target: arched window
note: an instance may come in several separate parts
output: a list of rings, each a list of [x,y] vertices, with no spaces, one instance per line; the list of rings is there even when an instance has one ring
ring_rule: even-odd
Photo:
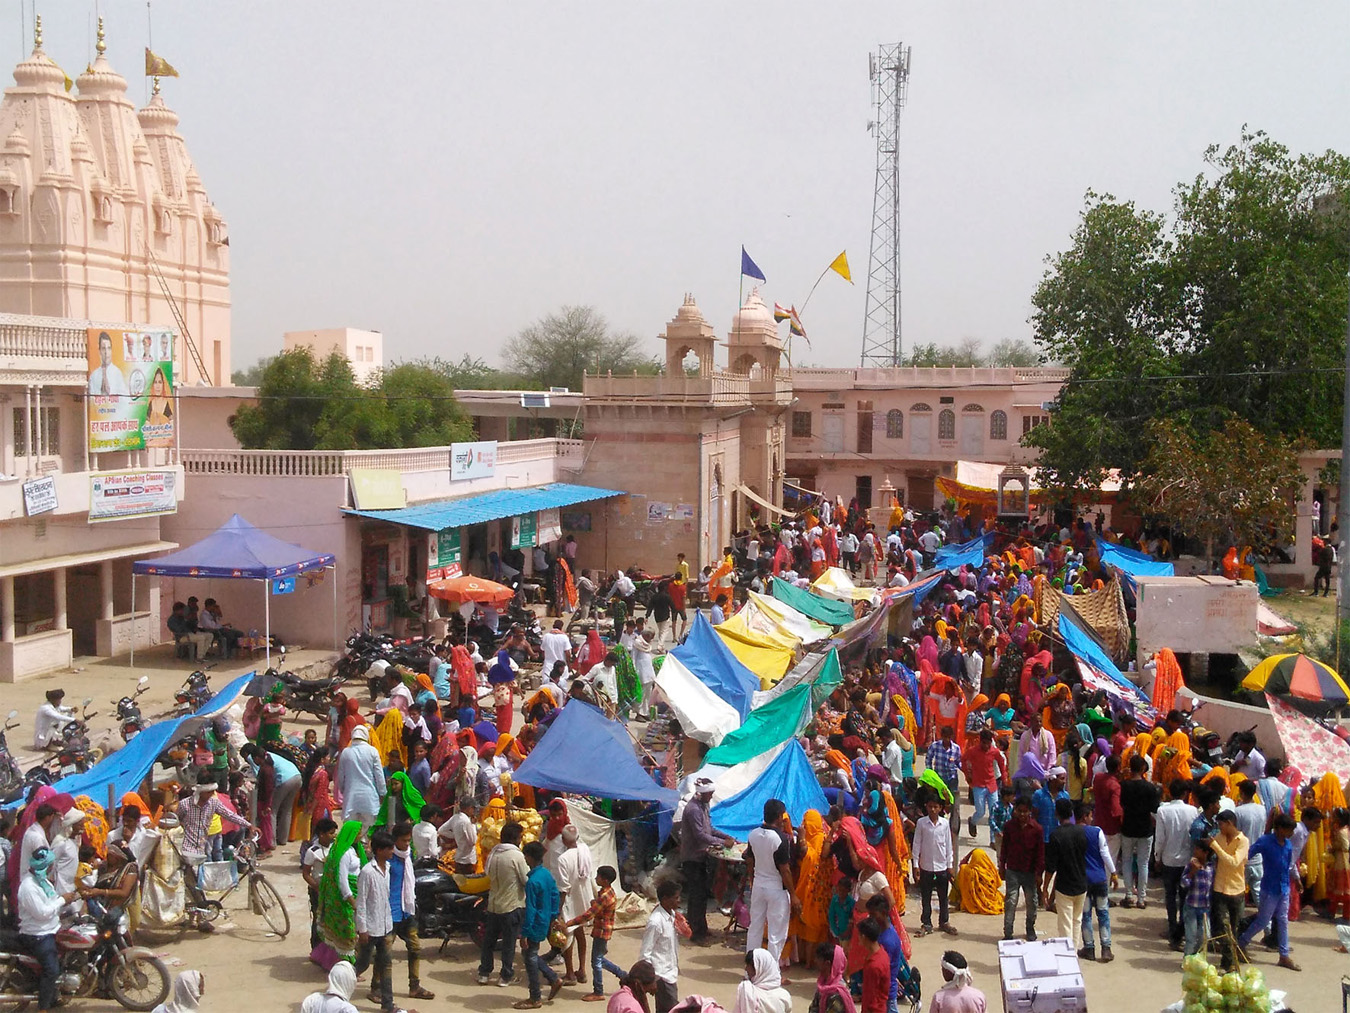
[[[911,414],[920,413],[931,413],[931,406],[925,403],[916,403],[911,406]]]
[[[1001,410],[995,410],[990,417],[990,440],[1005,441],[1008,439],[1007,433],[1007,413]]]
[[[954,441],[956,428],[954,412],[949,409],[944,409],[939,413],[938,432],[938,437],[940,441]]]
[[[893,409],[887,412],[886,421],[886,437],[892,439],[898,439],[903,438],[904,433],[903,418],[903,413],[898,409]]]
[[[981,413],[985,410],[982,405],[970,403],[963,406],[962,413]]]

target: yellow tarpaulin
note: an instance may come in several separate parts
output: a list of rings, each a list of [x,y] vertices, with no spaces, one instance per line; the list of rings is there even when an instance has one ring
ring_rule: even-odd
[[[829,637],[832,632],[832,628],[815,621],[805,614],[777,599],[764,596],[750,590],[748,594],[750,604],[758,608],[760,612],[775,624],[777,629],[804,642],[810,643]]]
[[[855,586],[847,572],[837,567],[831,567],[826,569],[816,581],[812,583],[811,588],[817,594],[840,601],[872,601],[875,593],[875,588],[864,588]]]
[[[763,632],[752,627],[739,613],[714,629],[735,657],[761,680],[761,688],[766,689],[782,677],[795,660],[798,639],[783,633],[776,634]]]

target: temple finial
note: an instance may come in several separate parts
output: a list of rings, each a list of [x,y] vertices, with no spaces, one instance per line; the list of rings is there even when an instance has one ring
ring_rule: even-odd
[[[34,35],[34,51],[41,51],[43,42],[42,27],[42,20],[40,14],[35,14]]]
[[[106,46],[103,17],[98,17],[97,31],[96,52],[102,57],[106,52]]]

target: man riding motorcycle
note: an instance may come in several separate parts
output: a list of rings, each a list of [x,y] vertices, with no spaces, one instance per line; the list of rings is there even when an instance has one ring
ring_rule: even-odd
[[[62,688],[46,691],[46,702],[39,707],[35,716],[34,735],[34,750],[45,750],[54,741],[59,742],[59,734],[62,727],[76,716],[73,708],[63,707],[62,702],[65,692]]]

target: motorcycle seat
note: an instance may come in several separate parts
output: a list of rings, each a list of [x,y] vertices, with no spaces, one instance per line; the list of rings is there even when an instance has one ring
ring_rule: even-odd
[[[0,950],[7,952],[23,953],[27,952],[22,945],[19,937],[19,933],[15,930],[4,928],[0,928]]]

